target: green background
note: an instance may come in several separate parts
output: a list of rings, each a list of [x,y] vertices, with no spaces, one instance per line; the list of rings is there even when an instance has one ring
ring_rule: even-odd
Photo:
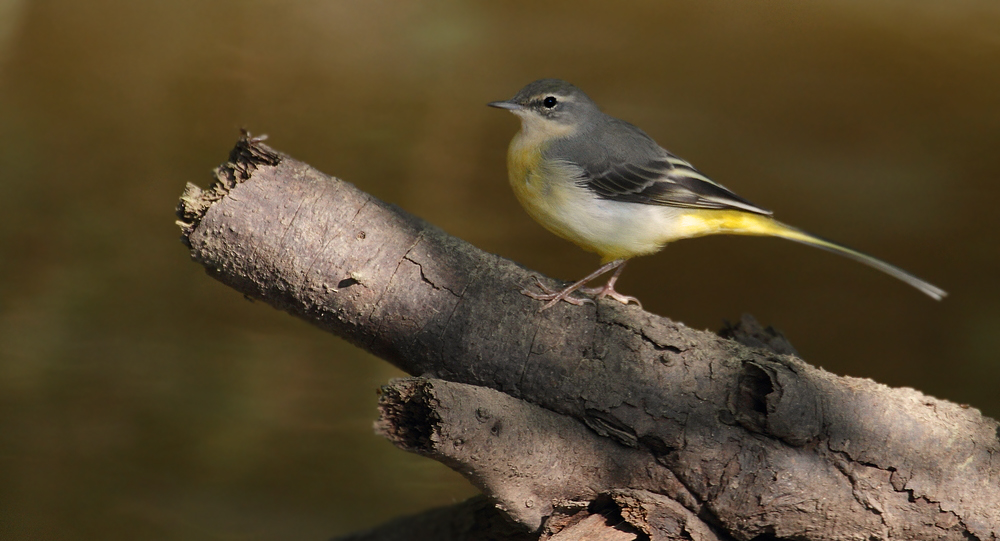
[[[720,237],[681,242],[629,265],[618,290],[637,296],[653,312],[713,331],[746,311],[784,331],[806,360],[831,371],[911,387],[1000,416],[1000,236],[997,232],[1000,169],[1000,5],[992,0],[557,2],[263,1],[0,0],[0,539],[319,539],[374,525],[394,516],[462,500],[475,490],[442,465],[399,451],[373,434],[377,386],[400,373],[350,346],[262,303],[251,303],[206,275],[181,246],[173,212],[186,181],[206,186],[243,128],[270,135],[269,144],[428,220],[476,245],[563,280],[577,278],[595,269],[597,258],[544,231],[521,211],[507,185],[504,154],[518,122],[485,102],[508,98],[531,79],[560,76],[579,85],[609,113],[627,119],[717,180],[785,221],[893,262],[952,293],[941,304],[874,270],[820,251],[773,239]]]

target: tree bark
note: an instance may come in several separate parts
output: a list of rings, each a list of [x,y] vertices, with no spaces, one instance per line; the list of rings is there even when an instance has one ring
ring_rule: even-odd
[[[532,283],[532,272],[510,261],[481,251],[423,221],[245,136],[216,173],[217,183],[205,192],[189,183],[178,209],[184,242],[210,275],[247,295],[309,321],[381,357],[417,378],[397,381],[384,388],[378,430],[402,448],[438,459],[471,479],[529,538],[600,538],[587,527],[610,539],[997,539],[1000,534],[1000,424],[977,411],[906,389],[893,389],[869,380],[836,376],[798,360],[787,342],[747,320],[721,337],[610,300],[575,307],[564,302],[544,312],[519,290]]]

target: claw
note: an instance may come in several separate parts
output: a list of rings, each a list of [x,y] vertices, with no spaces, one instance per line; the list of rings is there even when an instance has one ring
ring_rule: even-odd
[[[594,303],[592,299],[574,297],[570,295],[574,290],[572,287],[559,291],[554,290],[543,284],[537,276],[533,276],[537,286],[544,293],[535,293],[527,289],[522,289],[521,293],[534,299],[548,302],[538,311],[542,311],[554,305],[562,300],[577,306],[581,306],[587,302]]]
[[[615,260],[604,265],[592,274],[560,291],[553,290],[541,282],[538,276],[533,276],[537,287],[544,292],[540,294],[532,292],[524,288],[521,293],[534,299],[547,302],[539,309],[539,313],[562,301],[578,306],[582,305],[588,302],[596,304],[594,300],[587,298],[578,298],[570,295],[576,290],[593,296],[597,299],[609,297],[626,305],[634,301],[641,309],[641,304],[637,298],[621,294],[614,290],[614,286],[625,265],[625,260]],[[611,269],[616,269],[614,274],[604,286],[596,288],[587,288],[582,286]]]
[[[620,302],[626,305],[633,301],[641,310],[642,308],[641,302],[635,297],[621,294],[611,289],[604,295]]]
[[[550,288],[541,281],[537,275],[532,275],[532,279],[533,278],[537,287],[543,291],[547,295],[553,295],[558,293],[557,291]]]

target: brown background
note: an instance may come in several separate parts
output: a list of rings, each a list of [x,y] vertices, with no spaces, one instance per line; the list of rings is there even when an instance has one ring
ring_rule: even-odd
[[[1000,416],[1000,234],[996,232],[1000,186],[1000,9],[994,1],[759,2],[590,2],[222,1],[0,1],[0,537],[7,539],[318,539],[379,523],[388,517],[466,498],[474,490],[443,466],[399,452],[372,434],[376,387],[397,374],[385,364],[260,303],[252,304],[207,276],[187,256],[171,214],[185,182],[207,183],[243,127],[270,135],[269,144],[408,210],[487,250],[564,279],[592,271],[597,259],[544,231],[521,211],[505,183],[504,154],[518,123],[511,115],[485,107],[538,77],[560,76],[581,86],[608,112],[640,126],[665,146],[755,203],[775,210],[779,219],[889,260],[951,292],[941,304],[875,271],[820,251],[773,239],[713,238],[682,242],[630,264],[619,290],[640,297],[648,310],[712,330],[747,311],[784,331],[806,360],[832,371],[914,388]]]

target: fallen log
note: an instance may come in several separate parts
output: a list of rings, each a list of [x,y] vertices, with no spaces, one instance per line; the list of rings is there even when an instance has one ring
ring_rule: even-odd
[[[304,319],[375,354],[417,378],[392,382],[382,390],[378,431],[400,447],[441,461],[467,476],[521,533],[500,532],[491,517],[472,538],[577,538],[599,530],[608,539],[997,539],[1000,535],[1000,425],[977,410],[930,397],[912,389],[887,387],[869,380],[834,375],[800,361],[786,341],[746,320],[721,337],[609,300],[577,307],[564,303],[539,314],[536,301],[519,293],[534,273],[508,260],[482,251],[389,204],[276,151],[245,134],[216,174],[216,183],[205,191],[189,183],[178,208],[183,242],[209,275],[247,295]],[[403,527],[387,538],[406,539],[418,529]],[[541,277],[552,288],[561,284]]]

